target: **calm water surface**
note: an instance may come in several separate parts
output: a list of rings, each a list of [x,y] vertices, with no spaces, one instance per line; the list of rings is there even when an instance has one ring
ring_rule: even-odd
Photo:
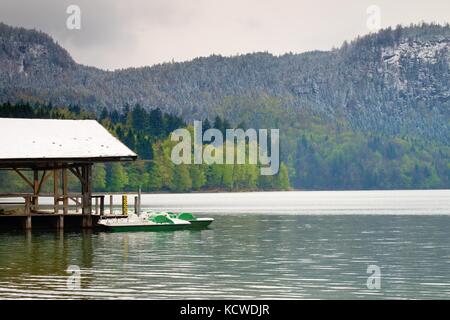
[[[158,208],[181,207],[197,208],[204,215],[213,215],[216,220],[209,230],[150,233],[141,232],[133,233],[12,231],[0,233],[0,298],[113,299],[121,298],[140,299],[189,298],[286,298],[290,299],[365,298],[375,299],[398,298],[450,298],[450,191],[394,191],[390,192],[362,192],[308,193],[274,193],[252,194],[248,204],[241,194],[144,196],[144,205]],[[381,290],[369,290],[366,285],[368,265],[378,265],[381,269]],[[81,287],[72,291],[67,286],[67,267],[77,265],[81,270]]]

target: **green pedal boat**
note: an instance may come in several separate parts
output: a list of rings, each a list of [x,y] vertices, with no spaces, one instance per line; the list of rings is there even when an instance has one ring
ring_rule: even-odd
[[[187,221],[191,223],[191,228],[196,228],[196,229],[200,228],[205,228],[209,226],[214,220],[213,218],[200,218],[196,217],[191,213],[190,213],[183,212],[179,214],[172,213],[168,213],[175,218],[182,220]]]
[[[181,213],[179,214],[163,212],[152,212],[145,212],[138,215],[133,214],[123,218],[113,218],[115,219],[101,218],[97,224],[97,227],[107,231],[119,232],[142,231],[168,231],[190,229],[200,229],[208,227],[215,219],[209,218],[198,218],[189,213]]]

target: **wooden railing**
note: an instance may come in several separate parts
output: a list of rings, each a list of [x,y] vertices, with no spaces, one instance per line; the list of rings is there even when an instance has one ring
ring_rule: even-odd
[[[0,194],[0,199],[17,198],[23,198],[24,200],[23,202],[13,201],[0,201],[0,205],[23,205],[24,209],[24,214],[28,214],[27,215],[31,214],[32,208],[32,200],[33,196],[32,194],[20,193],[12,193],[10,194]]]
[[[41,204],[37,209],[35,205],[37,198],[42,197],[51,197],[54,195],[48,194],[40,194],[39,197],[32,194],[26,193],[3,193],[5,194],[0,194],[0,205],[9,206],[21,206],[23,209],[23,214],[28,215],[39,212],[39,207],[54,207],[54,204],[43,205]],[[94,204],[92,208],[92,213],[98,215],[105,215],[105,195],[91,195],[91,201],[94,200]],[[75,213],[80,213],[80,209],[82,208],[82,196],[79,194],[69,194],[66,196],[62,196],[57,199],[58,202],[63,202],[63,203],[67,200],[67,207],[71,206],[68,202],[70,200],[72,201],[75,208]],[[68,214],[68,210],[64,210],[64,207],[62,207],[64,214]],[[1,200],[2,199],[13,199],[10,201],[5,201]],[[17,198],[21,199],[22,197],[23,201],[16,201]],[[110,207],[111,214],[112,212],[112,203]],[[59,209],[58,212],[52,212],[55,213],[59,213]]]

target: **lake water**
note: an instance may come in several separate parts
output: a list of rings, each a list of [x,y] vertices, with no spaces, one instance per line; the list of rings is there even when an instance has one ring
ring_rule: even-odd
[[[325,299],[450,298],[450,190],[431,191],[293,192],[166,195],[143,195],[143,207],[149,208],[193,211],[201,216],[213,216],[216,220],[210,229],[198,231],[181,231],[153,233],[138,232],[134,233],[13,231],[0,233],[0,298],[49,298],[53,299],[92,298],[110,299],[125,298],[136,299],[197,298],[201,299],[250,298]],[[367,268],[371,265],[379,266],[381,288],[368,289],[367,284]],[[69,265],[80,267],[80,286],[67,285]]]

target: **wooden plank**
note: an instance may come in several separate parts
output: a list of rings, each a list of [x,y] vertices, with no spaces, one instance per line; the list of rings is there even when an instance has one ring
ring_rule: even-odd
[[[25,197],[31,194],[29,193],[1,193],[0,196],[0,198],[4,198],[21,197]]]

